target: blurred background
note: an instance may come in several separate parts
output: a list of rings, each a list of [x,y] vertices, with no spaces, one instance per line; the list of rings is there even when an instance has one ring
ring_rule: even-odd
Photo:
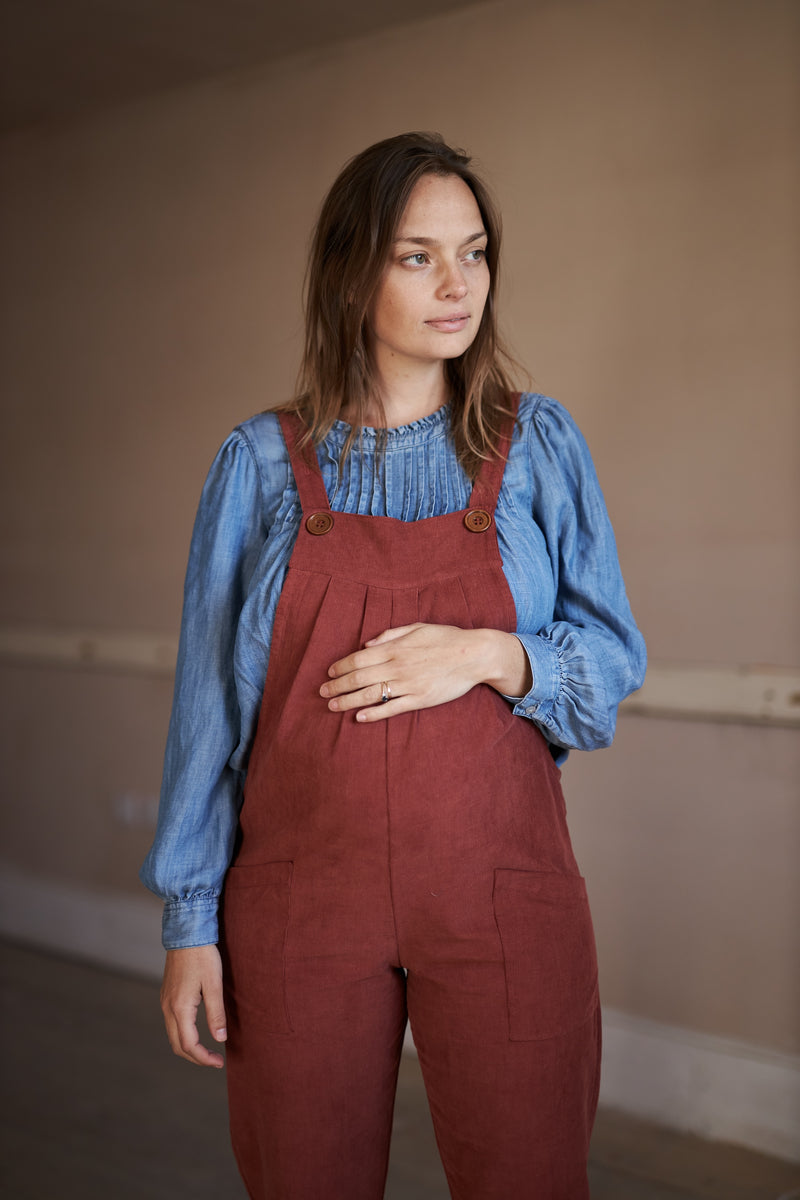
[[[0,640],[3,796],[0,931],[10,939],[151,978],[160,971],[159,904],[136,880],[154,825],[188,541],[201,484],[217,447],[235,423],[291,395],[302,342],[301,287],[309,236],[323,194],[346,159],[373,141],[410,129],[434,129],[472,154],[495,190],[506,224],[501,310],[506,337],[540,389],[568,406],[589,440],[612,517],[632,607],[648,642],[652,665],[645,688],[623,708],[613,748],[571,758],[563,776],[576,851],[589,885],[598,938],[606,1035],[602,1102],[664,1125],[800,1159],[798,790],[800,697],[798,516],[799,4],[793,0],[410,0],[298,0],[290,6],[246,0],[3,0],[0,345],[3,397]]]

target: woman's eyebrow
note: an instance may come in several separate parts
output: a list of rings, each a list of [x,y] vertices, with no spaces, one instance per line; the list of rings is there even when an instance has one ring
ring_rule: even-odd
[[[408,243],[425,246],[435,246],[440,244],[437,239],[420,236],[408,235],[410,236],[401,236],[394,239],[394,244],[403,243]],[[487,236],[486,231],[482,230],[467,238],[462,244],[462,246],[468,245]]]

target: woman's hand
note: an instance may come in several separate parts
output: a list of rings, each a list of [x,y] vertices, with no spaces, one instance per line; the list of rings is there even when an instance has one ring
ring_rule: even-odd
[[[201,1043],[197,1027],[197,1011],[202,1001],[209,1029],[217,1042],[224,1042],[227,1035],[223,1000],[221,959],[216,944],[167,951],[161,994],[161,1005],[169,1041],[175,1054],[199,1065],[220,1068],[224,1065],[223,1055],[208,1051]]]
[[[356,719],[363,722],[380,720],[397,714],[442,704],[460,697],[478,683],[485,682],[506,695],[524,695],[531,687],[531,673],[527,656],[521,642],[511,634],[489,629],[462,629],[450,626],[419,623],[387,630],[365,644],[364,648],[333,664],[329,670],[330,679],[319,690],[332,712],[358,709]],[[391,699],[383,704],[382,690],[384,682],[390,687]]]

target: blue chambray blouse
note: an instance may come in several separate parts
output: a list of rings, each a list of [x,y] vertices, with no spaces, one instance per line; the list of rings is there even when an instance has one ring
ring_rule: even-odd
[[[219,450],[203,489],[191,543],[172,714],[169,728],[157,832],[141,873],[142,881],[165,900],[162,941],[167,949],[217,942],[217,903],[234,846],[243,785],[266,676],[276,607],[301,520],[301,507],[277,417],[267,411],[238,426]],[[504,570],[516,605],[517,633],[530,659],[534,684],[527,695],[514,702],[514,713],[539,725],[560,765],[569,748],[592,749],[611,743],[619,702],[644,681],[645,648],[630,611],[618,562],[614,536],[587,446],[570,415],[555,401],[535,393],[523,395],[495,516]],[[447,406],[417,422],[387,431],[383,456],[376,454],[377,431],[366,428],[343,466],[339,456],[350,426],[338,421],[317,451],[332,510],[413,521],[467,508],[472,486],[457,461],[449,435]]]

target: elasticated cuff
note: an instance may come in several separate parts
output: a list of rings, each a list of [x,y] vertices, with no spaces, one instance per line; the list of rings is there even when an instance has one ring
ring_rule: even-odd
[[[529,692],[516,703],[514,711],[518,715],[541,720],[549,713],[561,687],[561,667],[557,649],[552,642],[538,635],[522,634],[517,635],[527,654],[532,671],[533,683]]]
[[[220,898],[216,895],[204,894],[203,896],[177,901],[170,901],[165,904],[162,919],[162,943],[166,950],[185,948],[218,943],[218,903]]]

